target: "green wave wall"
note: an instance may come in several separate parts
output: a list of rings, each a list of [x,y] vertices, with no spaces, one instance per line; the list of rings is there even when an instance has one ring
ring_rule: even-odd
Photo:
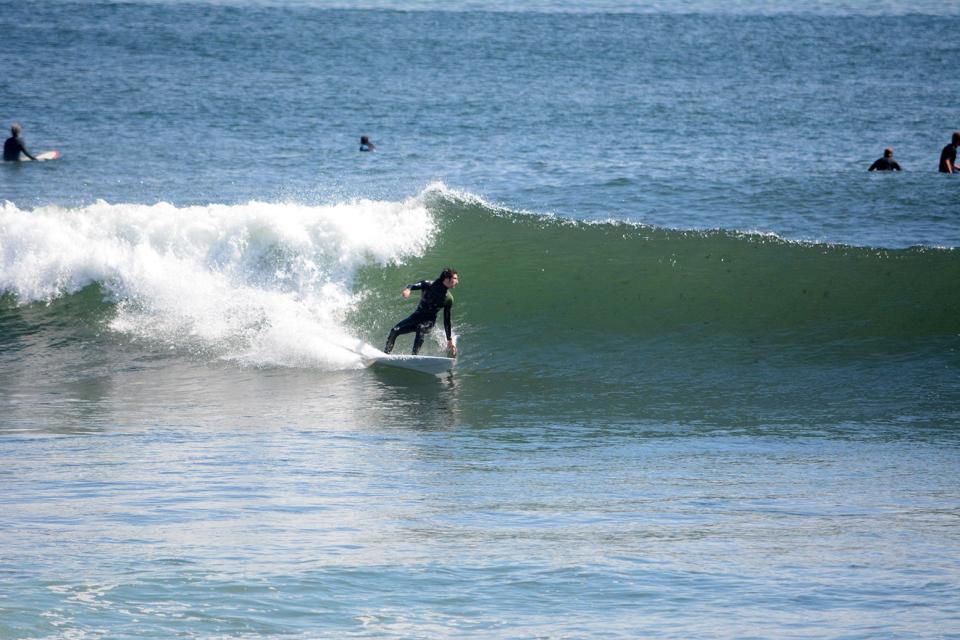
[[[544,342],[593,340],[600,336],[655,336],[675,333],[755,335],[841,339],[858,337],[905,338],[960,333],[960,253],[946,249],[891,250],[792,242],[771,236],[723,231],[676,231],[622,223],[583,223],[506,211],[448,197],[436,197],[429,205],[442,227],[436,244],[426,255],[400,267],[364,272],[359,286],[368,287],[369,301],[385,300],[386,311],[366,316],[366,324],[384,328],[410,310],[396,295],[405,282],[434,277],[445,263],[461,270],[461,286],[455,291],[457,320],[481,337],[512,337]]]

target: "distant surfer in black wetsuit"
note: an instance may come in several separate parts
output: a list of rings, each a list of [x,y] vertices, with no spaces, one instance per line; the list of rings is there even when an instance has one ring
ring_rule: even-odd
[[[360,146],[359,151],[364,152],[371,152],[376,150],[376,146],[371,142],[368,136],[361,136],[360,142]]]
[[[901,171],[901,167],[893,158],[893,149],[889,147],[884,149],[884,156],[878,159],[869,167],[868,171]]]
[[[402,292],[403,298],[409,298],[412,291],[421,290],[420,301],[416,309],[411,315],[394,326],[387,337],[384,352],[389,354],[393,349],[396,336],[416,331],[412,354],[418,354],[424,340],[424,335],[433,328],[438,312],[443,308],[444,316],[444,327],[447,340],[447,346],[452,355],[456,355],[456,346],[452,340],[451,315],[453,300],[450,290],[456,287],[459,282],[458,271],[449,267],[445,267],[438,278],[432,282],[427,280],[408,285]]]
[[[20,154],[22,153],[32,160],[37,160],[26,148],[24,141],[21,136],[22,128],[19,123],[14,123],[11,127],[11,136],[4,142],[3,161],[20,161]]]
[[[939,162],[939,172],[944,173],[958,173],[958,168],[956,164],[957,148],[960,147],[960,132],[953,132],[951,142],[946,145],[942,150]]]

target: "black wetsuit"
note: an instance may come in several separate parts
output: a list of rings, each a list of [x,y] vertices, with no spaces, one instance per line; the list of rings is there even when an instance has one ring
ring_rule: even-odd
[[[12,136],[7,138],[4,144],[3,159],[5,161],[20,161],[20,153],[22,152],[29,157],[33,158],[33,156],[29,153],[25,147],[22,137],[18,136]]]
[[[881,157],[874,162],[867,171],[901,171],[901,167],[893,158]]]
[[[956,171],[956,159],[957,153],[956,148],[952,142],[944,147],[941,153],[939,164],[939,172],[946,173],[950,173],[947,163],[948,159]]]
[[[408,285],[409,290],[422,290],[421,298],[417,308],[411,315],[394,326],[391,330],[384,349],[385,353],[391,353],[397,336],[416,331],[412,354],[418,354],[424,340],[425,333],[432,329],[436,321],[437,314],[443,308],[444,316],[444,327],[447,340],[451,341],[451,311],[453,304],[453,298],[441,279],[434,281],[423,281]]]

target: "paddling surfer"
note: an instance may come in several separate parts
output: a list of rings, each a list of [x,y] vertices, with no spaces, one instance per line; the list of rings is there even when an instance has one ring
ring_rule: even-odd
[[[418,354],[424,340],[424,335],[433,328],[438,313],[442,308],[444,315],[444,326],[447,342],[447,348],[454,357],[458,351],[452,339],[451,312],[454,300],[449,291],[459,284],[459,276],[457,270],[445,266],[438,278],[433,281],[426,280],[411,284],[403,289],[402,294],[403,298],[409,298],[412,291],[421,291],[421,298],[415,311],[409,316],[395,325],[391,330],[387,338],[384,352],[389,354],[393,349],[396,336],[416,331],[412,354]]]

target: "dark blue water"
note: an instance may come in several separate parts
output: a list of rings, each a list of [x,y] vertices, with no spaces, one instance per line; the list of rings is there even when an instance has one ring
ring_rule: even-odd
[[[41,4],[10,3],[2,18],[21,35],[17,48],[4,54],[6,118],[21,120],[33,148],[60,148],[65,158],[55,169],[2,174],[8,200],[25,204],[114,202],[234,203],[255,199],[330,202],[353,196],[402,199],[436,180],[512,207],[579,218],[626,218],[673,228],[734,228],[778,233],[787,237],[878,246],[958,245],[956,185],[935,173],[939,152],[957,126],[951,97],[960,89],[950,61],[956,56],[957,15],[861,15],[868,7],[840,8],[841,15],[756,13],[635,14],[331,10],[295,5],[61,3]],[[866,168],[889,145],[906,170],[903,176],[867,175]],[[355,153],[362,134],[370,135],[380,150],[372,158]]]
[[[960,636],[960,484],[960,177],[936,173],[937,160],[957,121],[960,9],[931,2],[670,3],[402,3],[252,2],[1,2],[0,121],[21,121],[31,151],[61,150],[59,161],[0,165],[0,634],[0,638],[635,637],[936,638]],[[440,377],[366,367],[351,345],[381,343],[388,328],[412,309],[398,294],[407,282],[433,277],[445,263],[461,269],[453,320],[461,355],[453,374]],[[905,171],[886,175],[865,170],[889,145]],[[439,330],[427,340],[427,353],[443,353]],[[360,135],[371,136],[377,152],[359,153]]]

